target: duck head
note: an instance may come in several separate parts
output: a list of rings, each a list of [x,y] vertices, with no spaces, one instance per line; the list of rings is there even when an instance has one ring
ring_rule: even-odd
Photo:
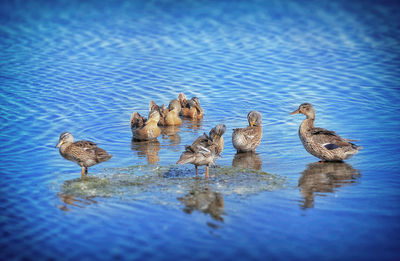
[[[178,99],[182,107],[183,106],[187,103],[187,99],[186,96],[182,93],[181,92],[178,96]]]
[[[224,134],[226,130],[226,126],[224,124],[220,124],[211,129],[209,133],[209,137],[210,137],[214,140],[217,136],[221,136],[220,137]]]
[[[315,119],[315,112],[313,106],[309,103],[304,103],[300,105],[298,109],[290,113],[292,115],[296,114],[301,113],[305,115],[307,119]]]
[[[65,132],[60,135],[59,141],[56,146],[56,148],[61,146],[64,143],[68,142],[72,143],[74,140],[74,139],[71,133],[67,132]]]
[[[181,110],[181,103],[176,99],[172,100],[169,104],[168,109],[170,111],[174,110],[179,113]]]
[[[262,126],[262,117],[260,112],[256,111],[252,111],[250,112],[249,112],[247,117],[249,124],[249,126]]]
[[[200,105],[200,100],[196,97],[192,97],[190,101],[190,104],[196,108],[197,110],[201,112],[202,110],[201,106]]]

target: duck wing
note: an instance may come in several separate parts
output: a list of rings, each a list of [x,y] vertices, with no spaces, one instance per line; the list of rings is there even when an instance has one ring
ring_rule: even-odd
[[[257,128],[251,127],[247,127],[245,128],[238,128],[233,130],[235,138],[238,139],[239,143],[244,144],[248,144],[253,142],[259,138],[260,132]]]
[[[73,143],[73,149],[78,150],[80,150],[86,152],[86,155],[91,155],[89,156],[97,161],[95,162],[101,162],[109,159],[113,156],[112,155],[108,153],[103,149],[98,147],[96,143],[92,142],[93,141],[81,140],[83,141],[78,141]]]
[[[311,130],[312,138],[313,141],[320,144],[329,150],[350,146],[356,146],[349,141],[351,140],[345,139],[341,137],[333,131],[325,130],[327,129],[319,128],[316,127]]]
[[[177,162],[177,164],[193,163],[207,161],[206,159],[210,158],[214,159],[213,154],[214,153],[215,155],[215,145],[210,138],[205,132],[203,135],[199,137],[190,145],[185,146],[185,150],[181,155],[180,159]]]
[[[92,149],[98,146],[97,145],[97,144],[91,141],[83,140],[79,141],[77,141],[73,143],[73,145],[83,149],[86,150]]]

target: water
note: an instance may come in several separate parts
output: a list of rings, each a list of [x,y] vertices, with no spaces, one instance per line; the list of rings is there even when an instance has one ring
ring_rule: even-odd
[[[400,65],[399,7],[398,2],[352,1],[165,1],[22,1],[2,2],[0,10],[0,102],[1,106],[0,159],[1,180],[0,260],[32,259],[91,260],[119,259],[184,260],[218,259],[329,260],[355,259],[362,260],[394,260],[399,256],[400,228],[399,183]],[[146,114],[150,100],[166,104],[180,93],[199,97],[206,117],[198,124],[187,121],[178,129],[170,129],[153,144],[131,143],[129,119],[133,110]],[[312,103],[316,110],[316,125],[333,130],[347,138],[358,139],[363,149],[346,163],[321,165],[305,151],[297,135],[302,116],[288,114],[304,102]],[[200,169],[200,178],[195,178],[193,165],[175,166],[185,145],[218,123],[226,124],[225,148],[209,181],[204,179],[204,167]],[[54,147],[63,131],[70,131],[75,138],[92,140],[115,156],[109,161],[89,168],[89,178],[81,182],[79,166],[62,158]],[[263,114],[263,139],[255,155],[236,157],[231,141],[232,129],[245,126],[247,112],[255,109]]]

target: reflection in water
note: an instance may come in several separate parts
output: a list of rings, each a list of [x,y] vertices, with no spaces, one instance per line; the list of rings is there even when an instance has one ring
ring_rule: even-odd
[[[138,156],[144,158],[142,157],[146,157],[149,164],[156,164],[160,159],[158,155],[158,153],[160,149],[160,143],[158,140],[148,141],[138,141],[132,140],[131,144],[131,148],[133,151],[137,151]]]
[[[186,205],[183,211],[190,214],[195,210],[197,210],[209,215],[215,220],[219,221],[223,221],[222,217],[224,205],[224,200],[222,194],[211,190],[208,186],[204,187],[195,186],[195,187],[191,189],[189,193],[188,193],[183,197],[177,198]]]
[[[162,137],[163,139],[167,139],[170,141],[171,145],[179,145],[181,142],[181,138],[179,134],[180,127],[178,126],[161,126],[161,131]]]
[[[56,206],[60,209],[64,211],[71,211],[71,207],[74,207],[83,208],[89,205],[93,204],[97,204],[98,202],[92,199],[96,196],[81,196],[75,195],[74,190],[75,189],[70,189],[79,186],[86,186],[86,184],[92,180],[96,179],[98,178],[92,177],[86,177],[86,178],[82,180],[81,178],[74,179],[72,180],[68,180],[63,183],[61,190],[57,195],[58,197],[64,204],[62,205]]]
[[[357,178],[361,176],[360,172],[347,163],[341,162],[327,162],[323,163],[319,162],[315,162],[308,165],[307,169],[303,171],[298,183],[299,188],[301,193],[304,198],[304,202],[302,206],[303,209],[310,208],[314,207],[314,202],[315,192],[326,192],[333,193],[335,189],[343,186],[347,184],[353,184]]]
[[[233,161],[232,162],[232,166],[240,168],[249,168],[257,170],[261,170],[262,168],[262,160],[258,153],[250,152],[247,152],[243,153],[237,153],[234,157]]]
[[[213,228],[218,228],[224,220],[224,201],[231,199],[242,199],[248,196],[284,188],[287,180],[282,177],[261,171],[249,169],[240,169],[232,167],[219,167],[215,169],[215,176],[212,180],[193,179],[191,168],[176,167],[176,165],[164,166],[146,164],[144,165],[136,165],[125,168],[113,168],[107,169],[95,176],[89,176],[84,179],[78,178],[62,182],[57,196],[61,200],[57,207],[63,211],[75,210],[92,206],[104,198],[118,198],[122,200],[144,200],[150,203],[163,205],[181,209],[183,205],[183,212],[190,213],[200,211],[207,215],[207,225]],[[183,203],[177,205],[177,199]]]
[[[60,192],[61,193],[57,193],[57,195],[64,204],[65,205],[59,205],[58,208],[64,211],[71,211],[71,208],[69,207],[74,207],[83,208],[89,205],[93,204],[97,204],[97,201],[94,200],[90,198],[80,198],[73,196],[75,195],[68,194],[64,194]]]
[[[183,120],[184,126],[190,129],[199,130],[202,128],[202,120],[193,119],[187,118],[183,118]]]

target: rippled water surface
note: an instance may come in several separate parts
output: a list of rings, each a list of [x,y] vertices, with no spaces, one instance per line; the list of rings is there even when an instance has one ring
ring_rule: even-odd
[[[105,260],[109,259],[166,260],[311,260],[395,260],[400,254],[399,156],[400,136],[400,13],[397,1],[230,1],[3,1],[0,10],[0,102],[1,106],[0,163],[0,260]],[[181,92],[199,98],[206,115],[201,122],[184,121],[182,127],[166,129],[155,143],[132,143],[129,119],[133,110],[147,115],[149,101],[167,104]],[[354,157],[344,163],[321,164],[304,150],[296,132],[304,116],[288,114],[304,102],[312,103],[316,110],[316,125],[333,130],[347,138],[357,139],[363,149]],[[204,166],[197,179],[192,165],[175,166],[185,145],[220,122],[226,125],[225,148],[208,181],[204,177]],[[79,166],[62,158],[54,147],[63,131],[70,131],[75,138],[92,140],[115,156],[109,161],[89,168],[89,178],[81,180]],[[263,139],[255,154],[236,155],[231,142],[232,129],[247,125],[246,115],[251,110],[259,110],[263,116]]]

